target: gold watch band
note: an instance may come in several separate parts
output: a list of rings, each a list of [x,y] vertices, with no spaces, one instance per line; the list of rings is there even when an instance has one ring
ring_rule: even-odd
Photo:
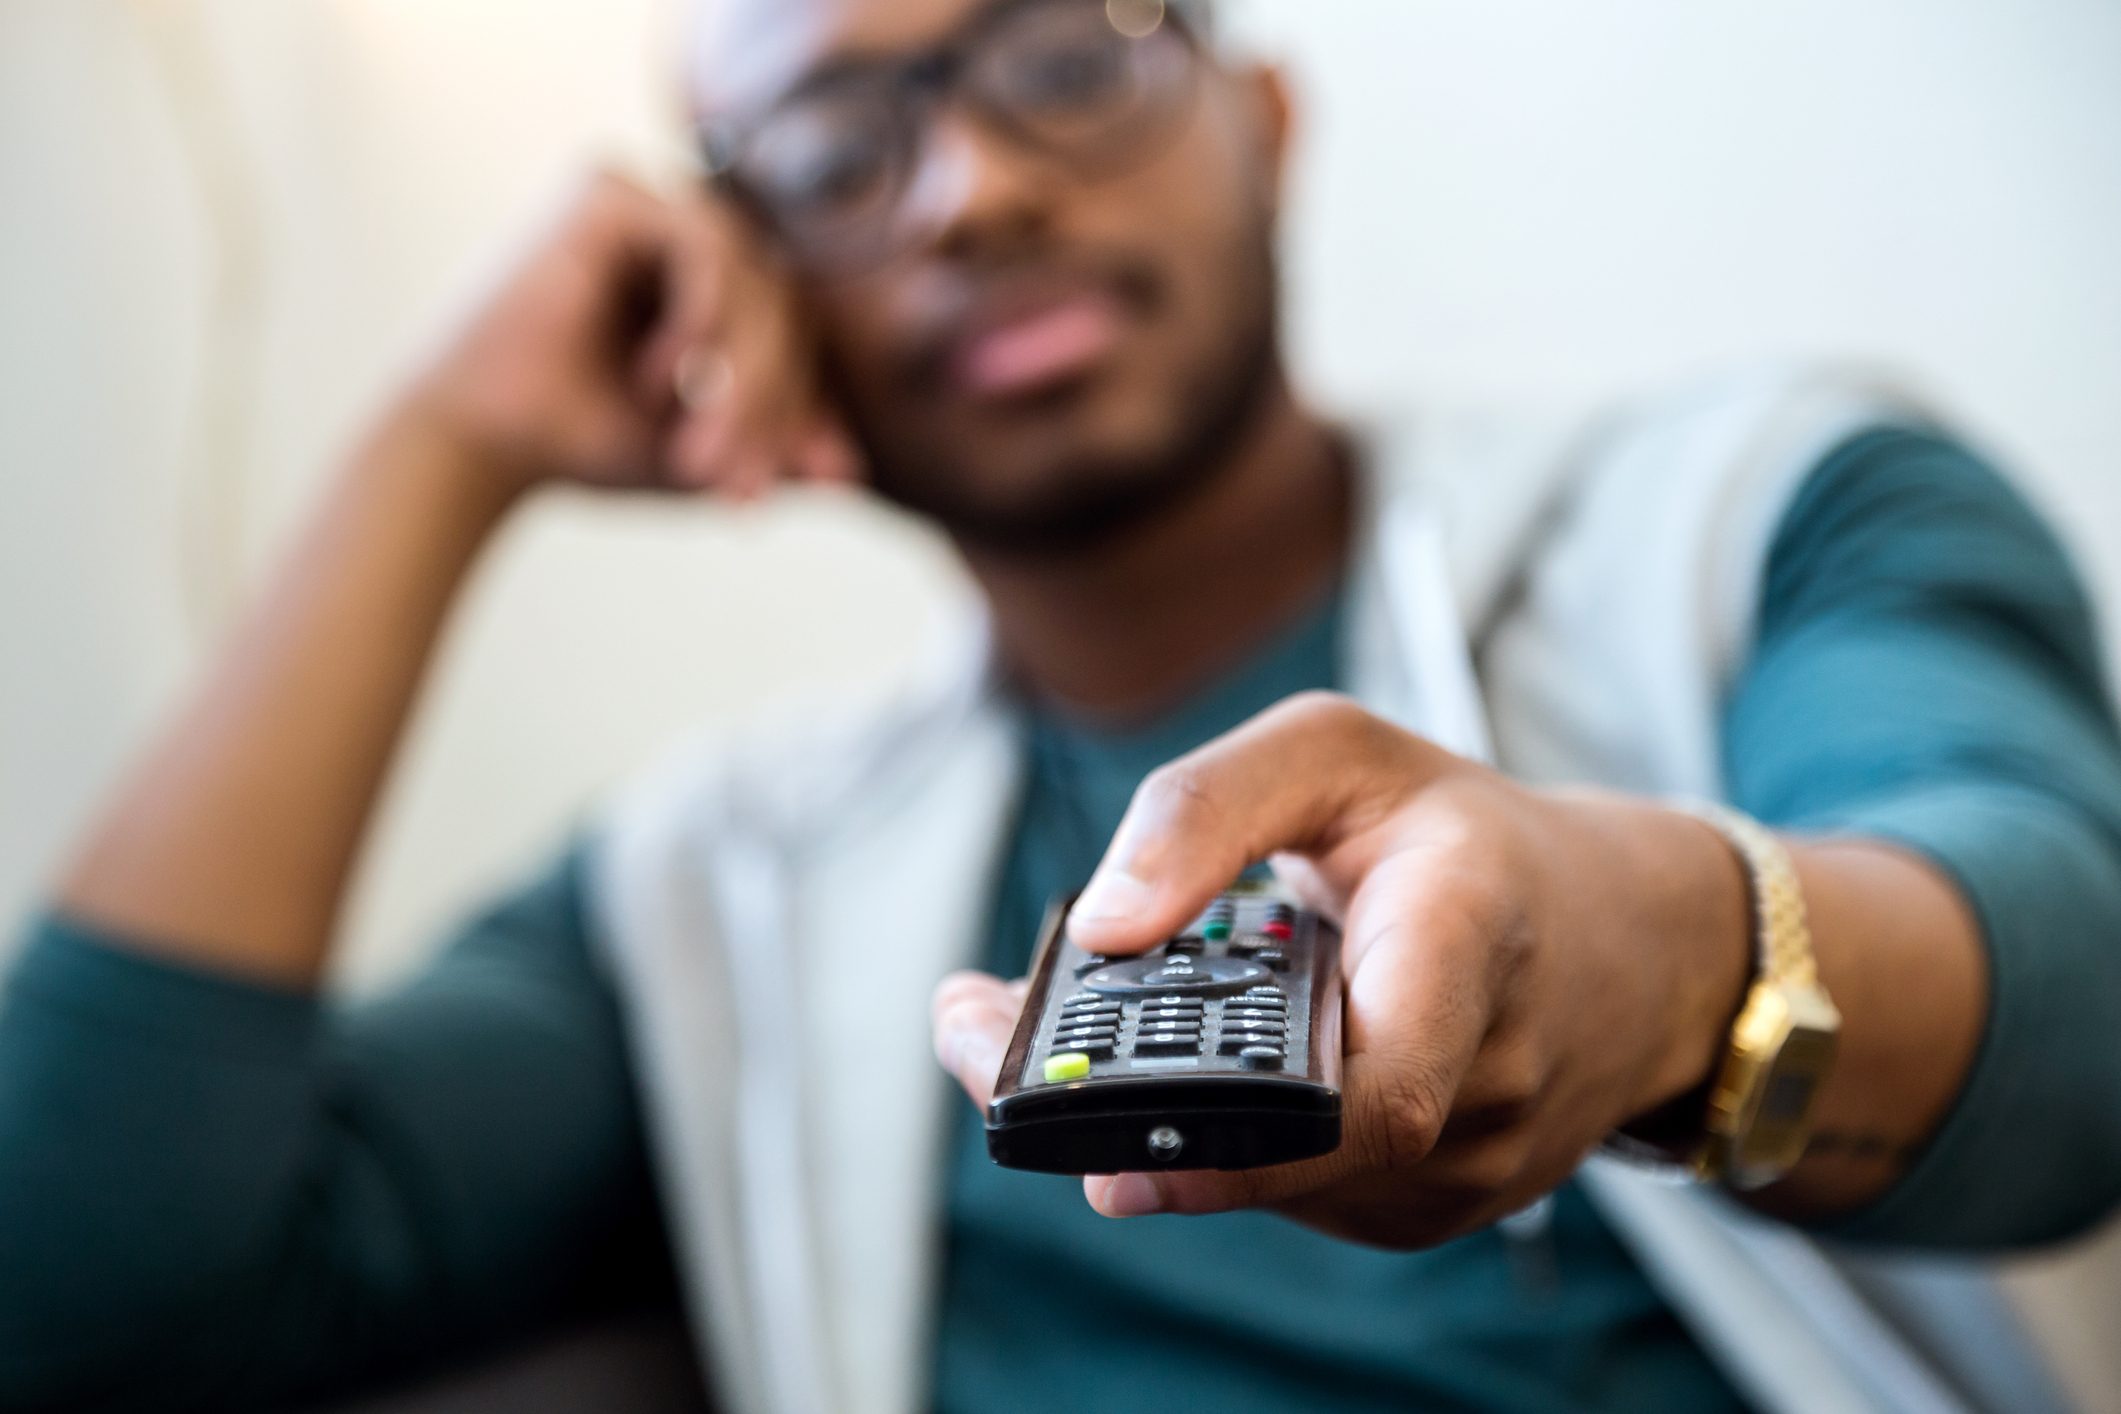
[[[1699,1177],[1741,1188],[1759,1187],[1778,1178],[1799,1160],[1809,1137],[1811,1109],[1837,1048],[1840,1017],[1819,981],[1803,890],[1790,852],[1771,831],[1742,813],[1718,804],[1696,804],[1687,808],[1721,833],[1742,863],[1748,882],[1757,970],[1731,1034],[1725,1057],[1711,1083],[1701,1143],[1688,1164]]]
[[[1770,830],[1742,813],[1722,805],[1708,803],[1689,806],[1690,811],[1718,830],[1739,856],[1748,878],[1757,966],[1761,979],[1775,979],[1810,988],[1818,983],[1806,904],[1794,863],[1786,847]]]

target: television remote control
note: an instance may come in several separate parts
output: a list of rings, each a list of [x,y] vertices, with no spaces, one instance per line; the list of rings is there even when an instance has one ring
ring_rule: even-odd
[[[1080,1175],[1170,1169],[1242,1169],[1330,1153],[1340,1144],[1342,1031],[1338,929],[1269,887],[1240,884],[1222,894],[1187,928],[1147,954],[1117,959],[1086,954],[1064,936],[1069,897],[1049,906],[1032,965],[1027,999],[1001,1068],[985,1120],[989,1154],[1005,1167]]]

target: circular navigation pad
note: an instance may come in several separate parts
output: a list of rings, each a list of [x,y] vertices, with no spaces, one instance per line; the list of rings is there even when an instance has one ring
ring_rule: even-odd
[[[1230,956],[1194,957],[1182,953],[1139,957],[1099,968],[1080,979],[1082,987],[1107,995],[1187,994],[1202,995],[1233,993],[1273,980],[1267,967]]]

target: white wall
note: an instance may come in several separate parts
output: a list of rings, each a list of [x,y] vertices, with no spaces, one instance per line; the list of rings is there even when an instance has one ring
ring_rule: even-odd
[[[1856,354],[1906,369],[2033,478],[2121,611],[2121,12],[2103,0],[1790,0],[1746,7],[1687,0],[1250,0],[1240,30],[1294,66],[1310,116],[1291,241],[1294,329],[1312,383],[1336,403],[1420,389],[1484,397],[1598,395],[1761,352]],[[601,152],[668,168],[672,150],[667,13],[648,0],[0,0],[0,718],[0,912],[22,907],[124,751],[167,701],[394,369],[576,165]],[[548,507],[513,535],[470,605],[361,892],[347,971],[369,983],[408,963],[433,923],[543,848],[587,794],[688,722],[742,714],[791,684],[831,691],[901,662],[953,579],[920,533],[871,511],[804,504],[753,515]],[[2096,1345],[2112,1308],[2051,1311],[2051,1330]]]

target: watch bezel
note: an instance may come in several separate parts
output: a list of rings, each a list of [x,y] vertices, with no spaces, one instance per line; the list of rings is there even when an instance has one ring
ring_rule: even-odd
[[[1706,1119],[1706,1149],[1701,1167],[1736,1189],[1758,1188],[1779,1178],[1800,1160],[1810,1137],[1818,1095],[1837,1053],[1840,1016],[1822,989],[1773,978],[1756,980],[1731,1034],[1731,1043],[1709,1098]]]

